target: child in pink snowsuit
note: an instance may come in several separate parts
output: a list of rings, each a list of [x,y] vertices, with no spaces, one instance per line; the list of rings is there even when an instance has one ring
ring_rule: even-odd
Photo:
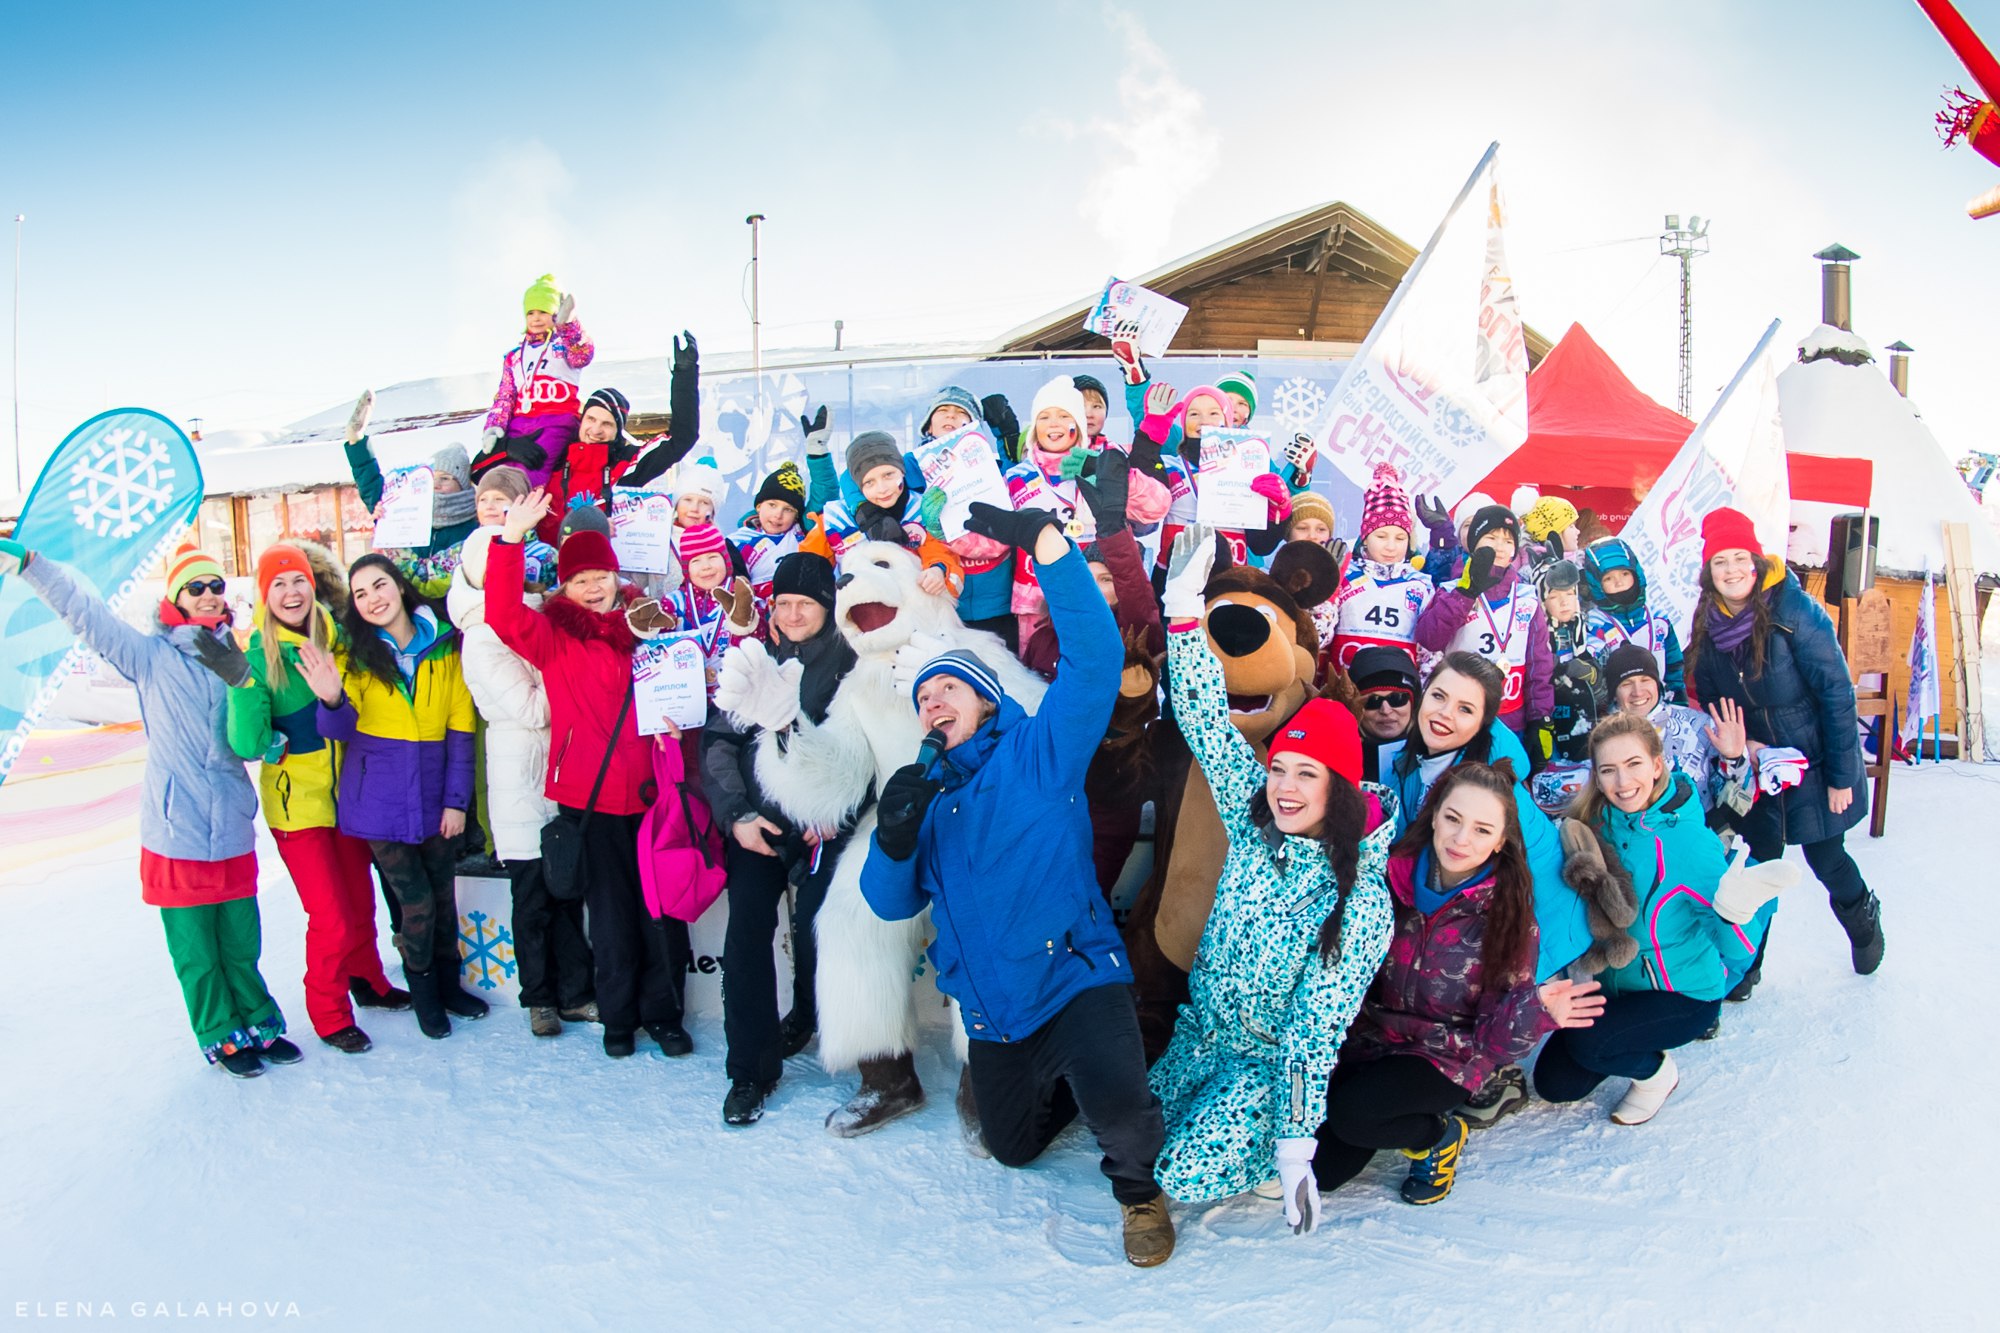
[[[474,465],[475,480],[487,467],[509,461],[527,471],[532,486],[544,486],[577,434],[581,411],[580,372],[593,360],[595,348],[573,315],[574,297],[559,293],[551,274],[543,274],[524,294],[525,333],[521,342],[504,356],[501,378],[483,432],[481,453]]]

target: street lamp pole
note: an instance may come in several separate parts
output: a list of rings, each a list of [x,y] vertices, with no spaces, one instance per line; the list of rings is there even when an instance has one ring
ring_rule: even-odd
[[[761,370],[761,330],[759,300],[759,247],[760,227],[765,215],[754,213],[744,219],[751,229],[751,252],[750,269],[753,371],[757,403],[761,407],[763,386]]]

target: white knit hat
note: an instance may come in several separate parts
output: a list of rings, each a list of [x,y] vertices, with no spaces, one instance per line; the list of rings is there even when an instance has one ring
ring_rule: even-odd
[[[725,480],[717,467],[706,459],[683,463],[676,470],[673,491],[676,501],[686,496],[699,495],[708,499],[718,512],[721,508],[727,488]]]
[[[1030,440],[1039,441],[1032,425],[1045,409],[1054,408],[1070,415],[1075,425],[1078,445],[1087,446],[1089,442],[1087,431],[1087,408],[1082,393],[1077,390],[1071,377],[1066,375],[1053,379],[1046,383],[1036,392],[1029,416],[1024,424]]]

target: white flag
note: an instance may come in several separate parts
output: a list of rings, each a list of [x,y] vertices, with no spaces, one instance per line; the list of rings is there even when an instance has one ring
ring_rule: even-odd
[[[1902,734],[1906,741],[1920,733],[1925,721],[1941,715],[1940,679],[1935,622],[1934,576],[1927,563],[1924,590],[1909,655],[1910,682]]]
[[[1780,323],[1774,320],[1721,396],[1635,510],[1620,533],[1648,574],[1649,602],[1657,609],[1671,610],[1681,640],[1687,640],[1699,594],[1703,519],[1718,508],[1733,507],[1751,519],[1763,550],[1782,560],[1789,544],[1789,485],[1777,381],[1779,367],[1772,348]]]
[[[1412,494],[1437,495],[1448,508],[1524,442],[1528,429],[1526,410],[1527,351],[1504,246],[1505,209],[1498,183],[1496,143],[1490,146],[1415,263],[1410,267],[1344,375],[1313,433],[1323,455],[1357,486],[1367,487],[1378,463],[1394,463]]]

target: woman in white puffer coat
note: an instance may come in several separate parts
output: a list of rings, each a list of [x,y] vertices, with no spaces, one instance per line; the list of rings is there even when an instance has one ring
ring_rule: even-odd
[[[592,955],[583,929],[583,901],[552,898],[542,872],[540,836],[557,809],[543,794],[550,742],[550,712],[540,672],[501,642],[485,620],[484,583],[489,545],[502,529],[488,525],[467,536],[447,596],[447,612],[462,634],[462,672],[485,724],[485,770],[489,817],[496,854],[506,867],[511,885],[512,923],[522,1005],[529,1010],[532,1031],[538,1036],[557,1036],[563,1021],[596,1022]]]

